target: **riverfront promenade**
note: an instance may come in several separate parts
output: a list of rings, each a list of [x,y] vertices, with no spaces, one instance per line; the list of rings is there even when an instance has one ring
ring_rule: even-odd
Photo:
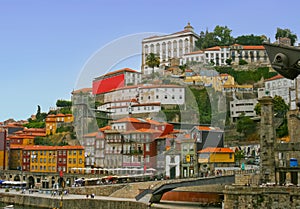
[[[134,199],[128,198],[121,198],[102,196],[95,196],[94,198],[88,197],[87,199],[86,195],[81,195],[69,194],[61,196],[58,195],[54,196],[50,194],[41,193],[37,192],[31,193],[27,190],[24,194],[11,188],[9,192],[5,192],[5,189],[0,189],[0,193],[2,201],[6,203],[13,204],[20,204],[33,206],[45,208],[52,208],[59,207],[61,200],[63,204],[63,209],[72,208],[76,209],[79,208],[99,209],[103,208],[107,209],[111,208],[113,209],[117,208],[122,209],[130,209],[137,208],[141,209],[146,208],[150,207],[145,203],[138,202]],[[168,201],[156,204],[152,204],[151,208],[157,209],[162,208],[185,208],[183,209],[199,208],[199,204],[195,203],[175,202],[166,202]]]

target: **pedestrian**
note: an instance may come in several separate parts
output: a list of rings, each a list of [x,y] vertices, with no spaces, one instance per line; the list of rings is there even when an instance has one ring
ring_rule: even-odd
[[[86,197],[87,198],[90,196],[87,194]]]

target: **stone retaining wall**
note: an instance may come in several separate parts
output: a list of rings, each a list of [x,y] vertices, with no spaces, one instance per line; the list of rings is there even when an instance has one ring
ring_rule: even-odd
[[[101,208],[112,209],[146,209],[148,208],[147,204],[130,200],[126,201],[122,200],[110,200],[88,199],[63,199],[63,209],[80,209],[84,208],[89,209],[97,209]],[[54,208],[58,208],[60,203],[60,198],[50,198],[38,196],[13,194],[6,193],[2,195],[1,201],[7,204],[32,206],[37,207],[50,209]],[[157,207],[150,207],[156,209],[160,209]]]
[[[250,209],[254,209],[258,208],[261,209],[278,208],[291,209],[300,208],[300,188],[296,187],[281,187],[277,186],[261,187],[255,187],[249,186],[251,187],[239,186],[226,186],[224,191],[224,202],[225,206],[224,209],[245,208]]]

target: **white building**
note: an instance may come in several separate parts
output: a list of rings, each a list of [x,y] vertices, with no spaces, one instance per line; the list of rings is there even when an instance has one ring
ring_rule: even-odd
[[[265,79],[264,85],[265,83],[265,91],[266,95],[273,97],[277,95],[283,98],[286,104],[290,104],[290,90],[291,88],[295,89],[295,81],[283,77],[283,76],[279,74],[277,75],[266,80]]]
[[[203,50],[205,54],[205,63],[212,63],[216,66],[220,66],[227,65],[226,60],[230,58],[230,48],[227,46],[216,46],[214,47],[208,48]]]
[[[112,116],[129,114],[130,113],[134,114],[137,113],[145,113],[158,112],[161,110],[161,106],[166,105],[183,105],[185,102],[185,88],[181,86],[175,85],[140,85],[138,86],[129,86],[113,90],[104,94],[104,104],[98,107],[99,110],[111,112]]]
[[[170,59],[175,58],[179,59],[185,54],[189,53],[193,51],[195,46],[195,42],[200,38],[194,31],[192,26],[188,22],[188,25],[184,27],[183,31],[178,32],[167,35],[158,36],[154,36],[143,39],[142,44],[142,74],[151,74],[153,68],[149,68],[146,64],[146,58],[149,53],[153,53],[160,57],[161,66],[169,66]],[[155,69],[156,71],[159,69]]]
[[[167,177],[172,179],[176,178],[180,178],[180,152],[170,149],[172,150],[167,151],[165,157],[165,172]]]
[[[242,59],[248,62],[249,63],[264,63],[268,64],[269,62],[269,60],[265,49],[263,45],[259,45],[253,46],[249,45],[243,45],[235,44],[231,46],[230,47],[230,58],[231,58],[233,63],[239,63],[239,60]]]
[[[200,63],[204,63],[205,61],[205,55],[204,51],[200,50],[198,51],[194,51],[183,55],[181,60],[180,63],[181,65],[189,63],[195,63],[193,62]]]
[[[241,116],[241,114],[245,113],[245,116],[249,116],[252,117],[256,116],[256,113],[254,109],[257,103],[258,103],[257,99],[248,99],[238,100],[236,99],[230,102],[230,116],[232,121],[234,121]]]

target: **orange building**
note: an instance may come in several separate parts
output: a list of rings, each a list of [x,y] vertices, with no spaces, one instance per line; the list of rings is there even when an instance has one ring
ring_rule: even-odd
[[[34,143],[34,138],[37,137],[44,137],[46,136],[45,129],[41,128],[24,128],[24,130],[21,130],[14,133],[14,135],[9,136],[8,139],[10,142],[10,144],[27,145],[33,145]]]
[[[73,122],[74,118],[72,114],[64,114],[60,113],[56,115],[54,115],[52,114],[47,116],[46,121],[46,133],[47,135],[51,134],[55,134],[58,127],[59,127],[63,125],[69,124]]]

